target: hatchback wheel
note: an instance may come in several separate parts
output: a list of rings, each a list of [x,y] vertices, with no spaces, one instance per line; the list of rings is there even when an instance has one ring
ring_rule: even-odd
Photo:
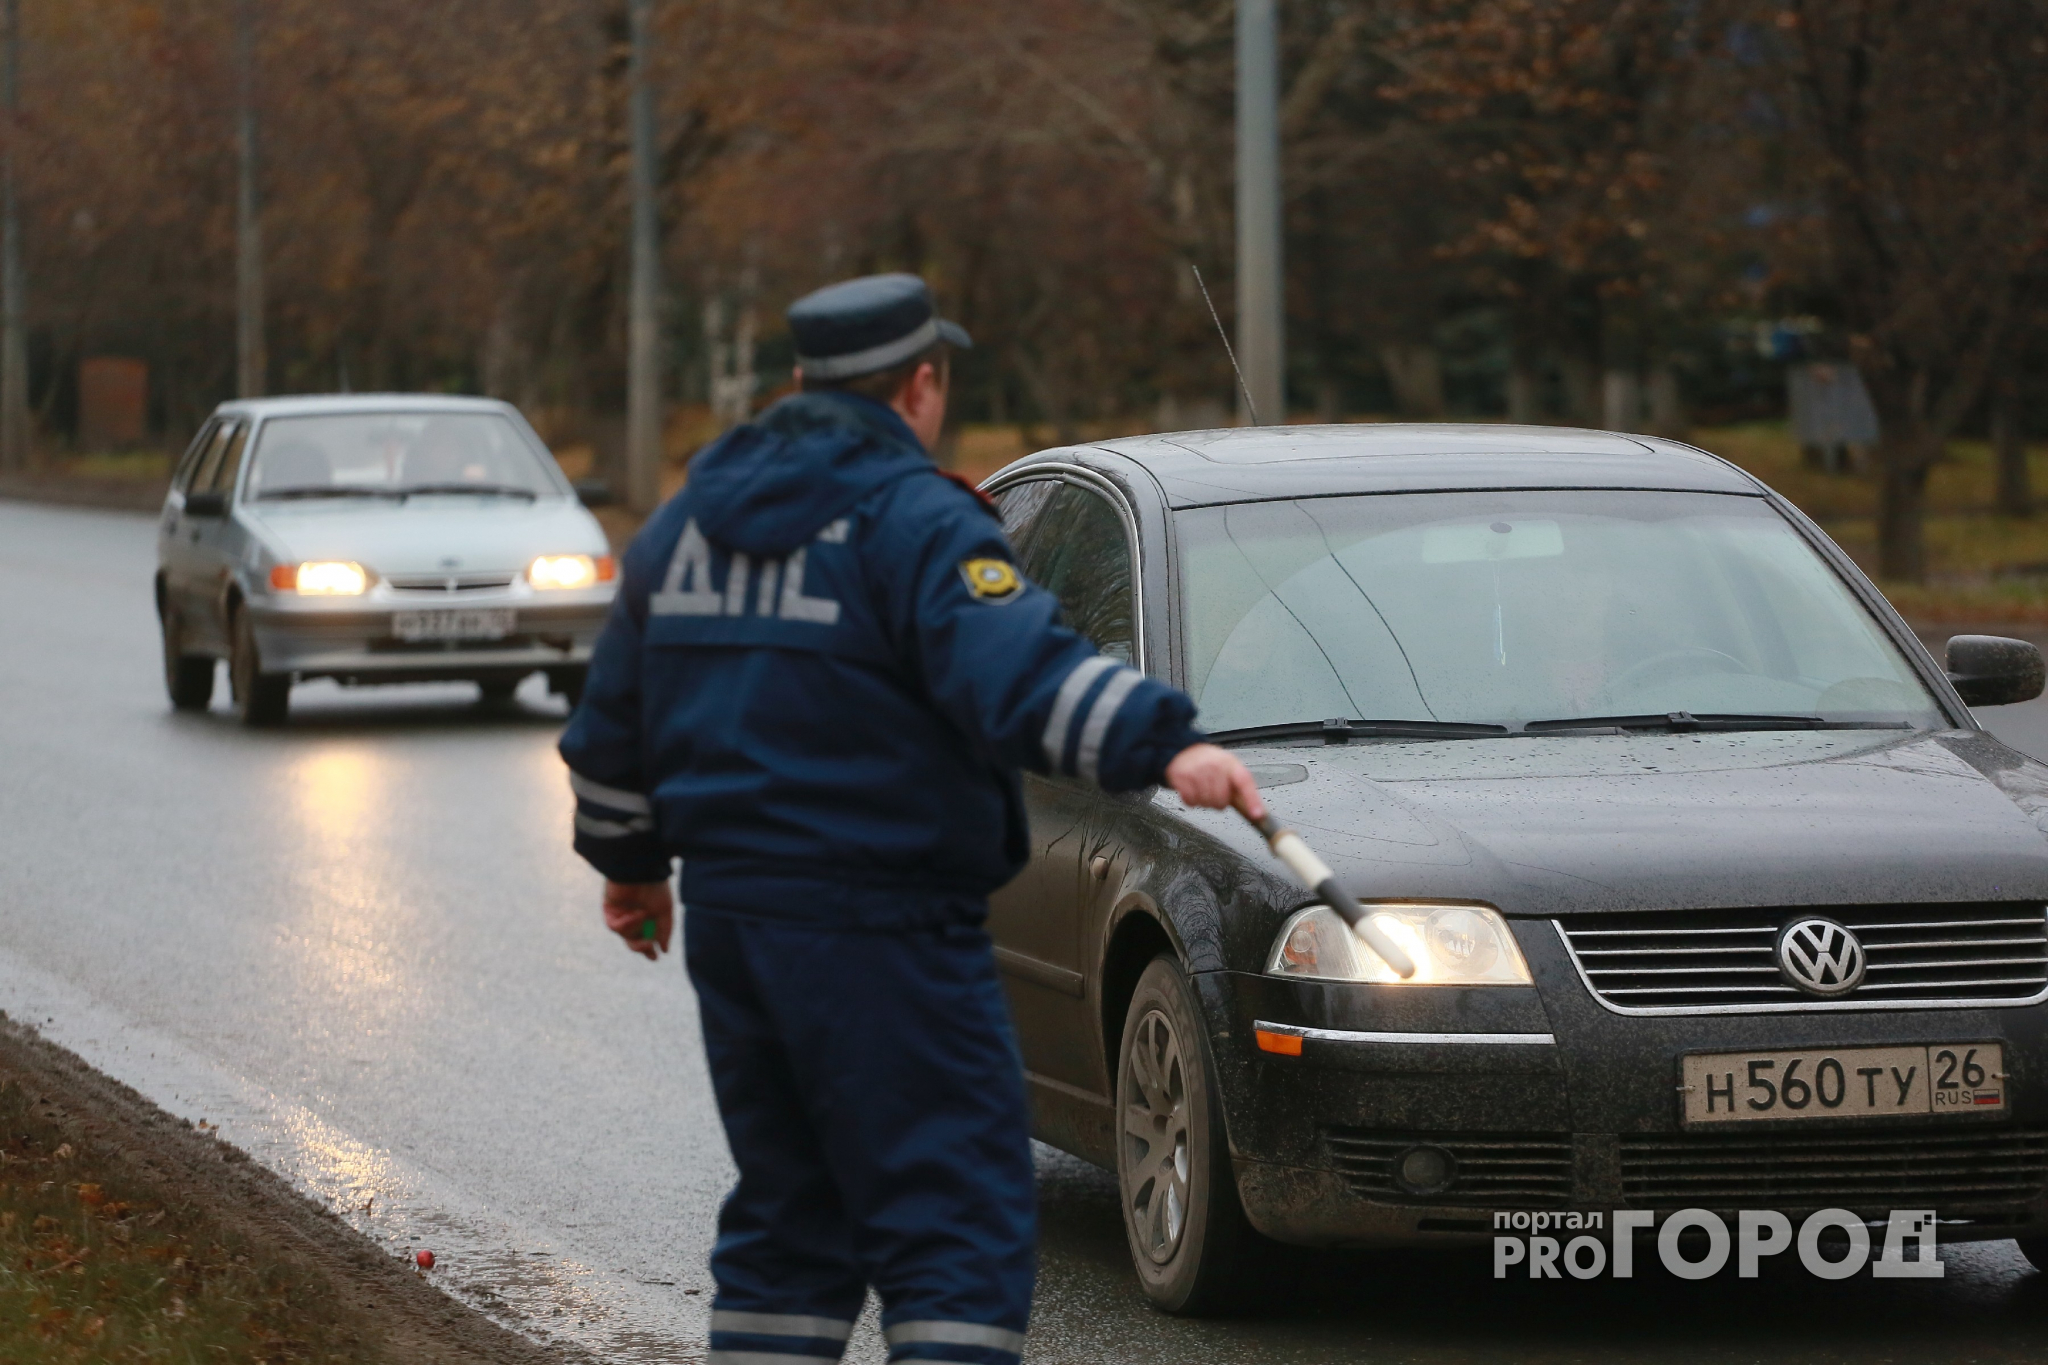
[[[245,724],[258,727],[279,725],[286,719],[291,681],[289,674],[265,673],[248,612],[237,610],[234,619],[230,665],[230,684],[237,714]]]
[[[1172,957],[1162,955],[1151,963],[1141,977],[1126,1016],[1117,1076],[1117,1106],[1120,1117],[1117,1166],[1124,1220],[1133,1261],[1145,1293],[1154,1305],[1168,1312],[1195,1316],[1228,1308],[1251,1235],[1239,1201],[1231,1168],[1215,1070],[1205,1027],[1191,991]]]
[[[215,660],[210,656],[185,653],[182,623],[173,609],[167,607],[162,611],[161,624],[164,673],[167,692],[174,710],[189,712],[204,711],[210,704],[215,682]]]

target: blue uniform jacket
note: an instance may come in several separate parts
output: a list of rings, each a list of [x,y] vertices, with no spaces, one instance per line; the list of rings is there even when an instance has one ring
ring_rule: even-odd
[[[1157,783],[1171,756],[1200,739],[1186,695],[1105,657],[1061,622],[1057,600],[1016,573],[1000,524],[975,493],[940,474],[894,411],[857,395],[797,394],[697,455],[687,487],[656,514],[624,554],[621,591],[594,653],[584,693],[560,744],[578,800],[575,849],[607,877],[624,883],[664,880],[680,855],[684,901],[766,916],[883,930],[980,917],[983,898],[1019,872],[1029,851],[1018,769],[1063,773],[1121,791]]]

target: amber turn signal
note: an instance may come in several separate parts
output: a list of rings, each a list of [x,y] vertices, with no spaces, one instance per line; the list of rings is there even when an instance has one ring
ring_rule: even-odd
[[[1285,1056],[1301,1056],[1303,1039],[1300,1035],[1278,1033],[1262,1029],[1255,1031],[1255,1037],[1258,1048],[1262,1051]]]

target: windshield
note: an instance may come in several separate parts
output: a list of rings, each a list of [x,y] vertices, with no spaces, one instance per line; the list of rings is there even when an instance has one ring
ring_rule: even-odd
[[[1809,544],[1767,502],[1754,497],[1626,491],[1523,491],[1338,497],[1194,509],[1178,516],[1189,679],[1206,729],[1220,731],[1339,718],[1500,725],[1599,717],[1747,715],[1936,727],[1945,724],[1936,703],[1877,623]]]
[[[419,490],[539,497],[560,493],[534,449],[512,422],[497,414],[393,412],[271,418],[261,427],[249,484],[250,496],[263,499],[407,493]]]

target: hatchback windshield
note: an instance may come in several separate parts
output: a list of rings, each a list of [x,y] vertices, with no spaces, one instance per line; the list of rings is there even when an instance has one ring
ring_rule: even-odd
[[[1767,502],[1752,497],[1619,491],[1523,491],[1339,497],[1194,509],[1178,517],[1189,677],[1205,728],[1216,731],[1340,718],[1507,726],[1582,718],[1653,716],[1773,716],[1791,721],[1941,725],[1936,703],[1895,646],[1827,564]]]
[[[541,464],[539,455],[510,421],[496,414],[399,412],[283,417],[266,420],[260,431],[249,486],[252,496],[263,499],[311,498],[368,495],[464,493],[531,498],[556,495],[560,491]]]

